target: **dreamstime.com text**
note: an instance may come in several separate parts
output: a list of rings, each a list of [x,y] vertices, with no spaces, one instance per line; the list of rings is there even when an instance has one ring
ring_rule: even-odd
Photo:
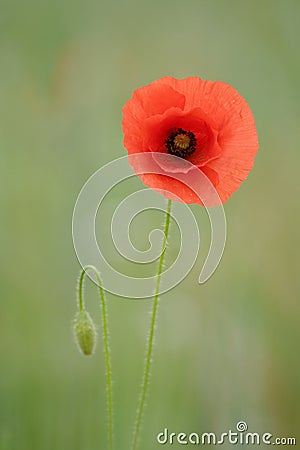
[[[286,446],[289,445],[296,446],[296,437],[276,437],[272,434],[268,432],[264,433],[248,432],[248,426],[246,422],[241,421],[236,424],[236,430],[231,430],[218,434],[211,432],[196,433],[196,432],[189,433],[179,432],[180,433],[170,432],[167,427],[161,432],[157,434],[156,439],[157,442],[162,445],[171,445],[175,444],[188,445],[222,445],[227,443],[234,445],[282,445]]]

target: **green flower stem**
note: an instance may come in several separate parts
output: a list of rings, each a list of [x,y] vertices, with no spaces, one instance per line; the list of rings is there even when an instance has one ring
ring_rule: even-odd
[[[133,444],[132,449],[135,450],[138,448],[139,438],[140,431],[143,417],[144,409],[148,391],[151,368],[153,349],[155,331],[156,327],[159,293],[160,284],[163,265],[169,229],[170,221],[171,204],[173,203],[169,199],[168,201],[166,216],[165,220],[164,237],[163,244],[158,267],[155,295],[153,300],[151,321],[150,324],[150,330],[148,338],[147,347],[146,360],[144,370],[141,393],[138,406],[136,419],[133,436]]]
[[[105,361],[106,365],[107,399],[108,416],[109,438],[109,449],[113,450],[113,412],[112,389],[112,384],[111,361],[110,348],[109,344],[108,321],[108,317],[106,301],[101,279],[99,274],[97,270],[94,266],[89,265],[85,266],[80,276],[79,281],[78,295],[79,307],[80,312],[84,311],[83,290],[83,281],[87,271],[89,270],[93,271],[96,276],[98,284],[101,301],[102,315],[103,327],[104,345]]]

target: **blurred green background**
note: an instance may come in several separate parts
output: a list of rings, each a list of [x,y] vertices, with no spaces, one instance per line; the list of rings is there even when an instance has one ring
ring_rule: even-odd
[[[204,286],[196,283],[210,243],[209,225],[204,209],[192,206],[202,232],[202,246],[196,265],[184,282],[161,298],[159,322],[151,387],[141,441],[142,450],[160,448],[154,437],[165,427],[174,432],[222,432],[234,428],[238,420],[246,420],[250,431],[269,432],[277,436],[297,436],[300,421],[299,300],[299,110],[299,35],[300,3],[296,0],[272,0],[102,1],[38,0],[18,1],[0,0],[0,79],[1,291],[0,336],[1,360],[0,411],[0,450],[106,450],[105,386],[104,363],[101,338],[94,358],[85,358],[79,354],[72,338],[71,321],[76,311],[75,286],[80,268],[72,245],[71,222],[73,207],[80,189],[89,176],[102,165],[126,153],[122,145],[121,109],[133,90],[164,75],[179,77],[194,76],[231,83],[249,102],[257,122],[260,146],[254,169],[239,191],[225,205],[228,224],[227,246],[220,267]],[[133,301],[109,296],[109,304],[114,388],[116,449],[129,449],[142,370],[151,301]],[[140,247],[147,240],[148,230],[164,222],[161,214],[149,214],[139,224],[135,236]],[[85,285],[88,308],[100,324],[97,289],[90,282]],[[100,224],[98,230],[105,241],[109,236],[109,228]],[[111,204],[117,204],[122,197],[112,191]],[[136,178],[130,187],[133,191],[143,186]],[[174,257],[175,251],[171,243],[168,258]]]

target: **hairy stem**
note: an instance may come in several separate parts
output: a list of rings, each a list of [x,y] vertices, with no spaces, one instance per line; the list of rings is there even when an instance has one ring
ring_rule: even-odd
[[[113,411],[112,388],[111,358],[110,351],[109,341],[108,322],[108,315],[106,301],[101,279],[98,270],[93,266],[89,265],[84,267],[79,279],[78,296],[79,309],[81,313],[84,309],[83,292],[83,285],[84,277],[87,271],[89,270],[93,271],[96,276],[99,288],[101,303],[102,317],[103,327],[104,347],[106,370],[107,396],[108,421],[109,433],[109,449],[113,450]]]
[[[147,347],[146,360],[144,369],[142,385],[140,397],[137,410],[137,414],[134,429],[132,450],[138,449],[139,437],[143,416],[149,385],[149,380],[151,371],[153,348],[156,327],[158,304],[160,283],[166,247],[168,236],[170,222],[171,200],[168,200],[164,231],[164,237],[161,255],[159,261],[156,285],[155,294],[153,300],[151,321],[150,322],[150,330],[148,338]]]

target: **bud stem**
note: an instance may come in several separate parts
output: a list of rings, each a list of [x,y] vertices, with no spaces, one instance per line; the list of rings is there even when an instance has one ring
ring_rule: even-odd
[[[83,297],[83,283],[85,275],[88,270],[93,271],[97,279],[101,301],[102,317],[103,327],[104,347],[106,370],[107,396],[108,421],[109,433],[109,449],[113,450],[113,412],[112,389],[111,357],[110,352],[109,340],[108,323],[108,317],[106,301],[101,279],[99,273],[95,267],[91,265],[88,265],[83,268],[79,278],[78,291],[78,295],[79,311],[83,312],[85,309]]]
[[[146,358],[141,391],[137,412],[136,420],[134,428],[132,450],[136,450],[138,447],[140,431],[143,417],[144,409],[148,391],[151,368],[153,349],[154,340],[157,318],[157,314],[160,283],[168,236],[170,221],[171,206],[172,204],[171,200],[168,200],[167,209],[165,220],[164,237],[162,248],[162,250],[159,261],[157,277],[156,288],[152,308],[152,313],[150,325],[150,330],[148,338]]]

